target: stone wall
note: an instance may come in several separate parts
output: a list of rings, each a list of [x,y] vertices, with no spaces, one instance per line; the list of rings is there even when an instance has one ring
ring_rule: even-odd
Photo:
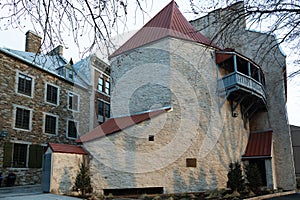
[[[53,153],[52,158],[52,170],[50,184],[51,182],[50,188],[50,192],[53,193],[67,194],[71,194],[76,178],[77,175],[80,170],[80,167],[81,163],[85,162],[85,160],[84,155],[78,154],[57,153]]]
[[[241,2],[231,7],[214,11],[210,13],[206,16],[191,22],[193,26],[206,36],[212,39],[223,48],[233,48],[238,52],[251,59],[261,67],[265,75],[266,83],[265,87],[267,98],[268,112],[266,113],[254,116],[250,123],[251,131],[260,131],[269,129],[273,129],[273,143],[274,157],[273,155],[277,183],[278,187],[286,189],[295,189],[295,177],[290,134],[287,118],[286,107],[286,100],[284,76],[284,72],[286,67],[285,58],[278,45],[275,37],[272,35],[246,30],[245,20],[241,15],[235,23],[227,23],[232,19],[237,19],[236,16],[244,12],[243,3]],[[266,122],[264,124],[260,122]]]
[[[93,156],[90,167],[92,177],[93,187],[100,192],[104,189],[123,188],[163,187],[165,193],[196,191],[226,187],[228,167],[230,162],[238,161],[245,150],[249,134],[249,127],[244,128],[244,123],[240,116],[233,119],[228,101],[223,106],[218,94],[217,81],[220,73],[215,63],[214,50],[196,43],[176,39],[166,38],[157,42],[113,59],[112,65],[113,89],[117,91],[120,80],[124,91],[122,95],[124,108],[118,105],[116,99],[119,97],[112,95],[112,108],[119,107],[115,111],[122,110],[116,115],[128,114],[148,110],[152,108],[161,108],[168,105],[172,107],[171,111],[134,126],[100,139],[85,143],[84,146]],[[196,161],[196,167],[187,167],[187,158]],[[132,101],[137,93],[144,101],[140,102]],[[149,136],[154,136],[154,141],[149,141]],[[142,90],[141,94],[135,91]]]
[[[12,170],[18,174],[17,185],[30,184],[34,182],[41,182],[39,177],[38,181],[32,176],[40,176],[41,170],[37,169],[33,169],[3,168],[3,147],[5,142],[12,142],[16,141],[21,142],[25,142],[29,144],[34,144],[45,145],[49,142],[60,143],[75,143],[75,139],[66,138],[67,120],[69,119],[73,119],[79,122],[79,133],[83,134],[89,131],[89,127],[90,103],[88,90],[73,84],[45,71],[29,65],[1,52],[0,55],[0,83],[1,96],[0,103],[0,116],[1,130],[8,130],[8,136],[4,139],[0,141],[0,170],[6,174],[8,171]],[[32,110],[32,127],[31,131],[25,131],[14,129],[14,105],[24,106]],[[33,97],[29,97],[16,93],[17,81],[17,72],[19,72],[30,75],[34,78],[34,92]],[[44,113],[48,113],[58,115],[58,134],[56,135],[44,134],[43,127]],[[45,83],[50,83],[60,87],[60,92],[59,98],[60,102],[58,106],[52,105],[45,102]],[[75,112],[68,110],[68,92],[71,91],[80,95],[80,104],[79,108],[80,112]]]

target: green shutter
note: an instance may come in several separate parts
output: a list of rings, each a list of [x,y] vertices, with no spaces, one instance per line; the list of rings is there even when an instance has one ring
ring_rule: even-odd
[[[41,168],[42,166],[43,147],[39,145],[30,145],[29,152],[29,168]]]
[[[11,167],[12,156],[12,152],[13,144],[9,142],[6,142],[4,145],[4,154],[3,163],[3,167]]]

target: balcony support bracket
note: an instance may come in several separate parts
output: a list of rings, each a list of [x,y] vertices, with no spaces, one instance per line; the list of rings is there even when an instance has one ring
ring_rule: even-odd
[[[243,117],[245,117],[250,108],[257,102],[252,102],[245,110],[244,109],[242,113]]]
[[[247,96],[244,96],[242,97],[234,104],[233,100],[230,100],[231,109],[232,115],[232,117],[237,117],[237,113],[235,111],[237,108],[242,102],[245,98]]]

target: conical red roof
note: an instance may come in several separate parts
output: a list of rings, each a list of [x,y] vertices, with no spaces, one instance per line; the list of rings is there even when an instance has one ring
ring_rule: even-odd
[[[219,48],[215,44],[211,42],[211,40],[206,37],[196,30],[186,19],[182,14],[178,8],[174,0],[173,0],[165,7],[154,17],[145,25],[133,36],[118,49],[113,53],[110,57],[116,56],[122,53],[136,48],[144,45],[158,40],[167,36],[175,37],[178,38],[192,41],[217,48]]]

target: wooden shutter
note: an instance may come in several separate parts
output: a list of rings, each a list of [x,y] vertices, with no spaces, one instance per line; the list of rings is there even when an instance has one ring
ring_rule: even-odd
[[[11,167],[12,156],[12,152],[13,144],[9,142],[6,142],[4,145],[4,154],[3,163],[3,167]]]
[[[39,145],[30,145],[29,152],[29,168],[41,168],[42,166],[43,147]]]

